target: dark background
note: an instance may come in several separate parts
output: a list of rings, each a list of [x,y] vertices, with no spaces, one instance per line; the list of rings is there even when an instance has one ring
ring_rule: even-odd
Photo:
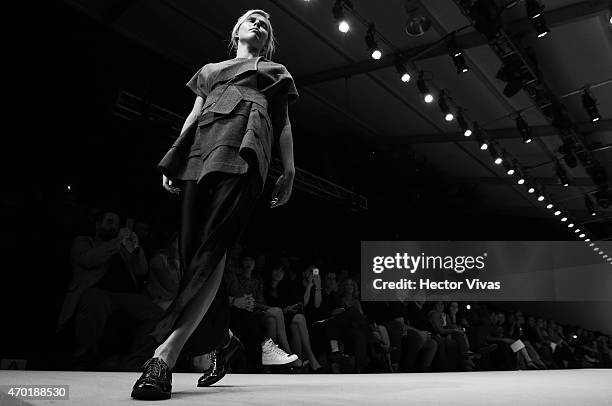
[[[54,328],[64,289],[70,277],[68,250],[73,236],[84,233],[93,234],[93,226],[87,222],[88,208],[99,204],[119,207],[124,216],[148,219],[160,243],[168,232],[177,227],[178,199],[161,189],[161,175],[154,169],[176,134],[167,124],[146,119],[128,121],[111,114],[119,88],[163,101],[165,107],[187,115],[194,98],[183,84],[193,74],[160,55],[142,48],[62,2],[39,5],[36,13],[26,10],[28,25],[13,33],[8,66],[13,71],[5,76],[6,100],[13,108],[5,113],[2,209],[2,302],[4,328],[1,356],[24,357],[43,350]],[[330,267],[346,265],[357,271],[361,240],[565,240],[565,228],[553,219],[498,215],[488,210],[479,213],[478,208],[486,206],[486,197],[476,185],[455,183],[441,175],[427,159],[405,148],[401,152],[343,134],[323,140],[297,124],[294,128],[296,164],[332,181],[351,172],[349,187],[368,198],[369,211],[353,212],[348,204],[327,201],[296,189],[288,205],[271,211],[267,206],[270,183],[243,238],[247,245],[263,249],[284,249],[302,258],[323,259]],[[601,235],[611,235],[610,225],[604,222]]]

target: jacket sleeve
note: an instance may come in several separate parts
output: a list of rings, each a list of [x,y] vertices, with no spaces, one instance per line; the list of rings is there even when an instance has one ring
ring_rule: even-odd
[[[273,100],[280,96],[287,95],[288,104],[292,104],[298,99],[299,95],[293,78],[284,65],[268,61],[264,61],[262,67],[262,73],[265,77],[266,85],[261,91],[269,100]]]
[[[204,67],[200,68],[186,84],[186,86],[192,90],[196,95],[206,99],[207,93],[204,75]]]

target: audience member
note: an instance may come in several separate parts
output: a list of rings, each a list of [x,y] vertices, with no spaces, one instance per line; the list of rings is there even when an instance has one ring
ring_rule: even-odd
[[[278,341],[281,350],[295,360],[296,356],[291,357],[291,350],[287,338],[282,308],[266,306],[263,294],[263,284],[262,280],[253,276],[254,260],[252,256],[244,252],[241,257],[241,265],[235,274],[228,275],[228,284],[231,309],[230,324],[231,328],[244,343],[250,362],[251,369],[259,368],[258,360],[261,356],[263,365],[267,355],[266,350],[275,350],[270,347],[270,341],[275,348]]]
[[[68,288],[58,321],[58,330],[61,330],[66,322],[73,318],[74,324],[74,363],[76,369],[89,369],[94,367],[98,357],[99,345],[104,333],[107,322],[111,316],[117,316],[131,322],[143,322],[159,318],[164,311],[153,302],[147,294],[140,291],[141,285],[140,280],[147,275],[147,260],[139,242],[137,235],[126,228],[119,229],[120,219],[116,212],[106,211],[98,214],[95,224],[95,237],[79,236],[74,239],[71,250],[71,257],[73,265],[73,276]]]

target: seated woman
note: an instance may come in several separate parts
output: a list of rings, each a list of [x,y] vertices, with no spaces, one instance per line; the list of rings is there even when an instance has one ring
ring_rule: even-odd
[[[468,338],[463,330],[456,325],[451,326],[448,322],[449,317],[444,311],[444,302],[440,301],[436,301],[433,308],[428,314],[428,319],[434,330],[433,332],[444,338],[447,344],[445,347],[447,351],[456,352],[459,358],[459,369],[466,371],[472,371],[475,365],[471,359],[473,353],[470,351]]]
[[[261,352],[261,364],[266,365],[276,365],[275,360],[281,355],[283,359],[282,365],[294,361],[299,358],[291,352],[286,333],[283,312],[279,307],[272,307],[265,304],[263,293],[263,283],[261,279],[253,277],[252,273],[255,264],[253,257],[247,254],[242,254],[240,266],[235,272],[228,275],[228,285],[231,309],[230,326],[233,332],[244,342],[247,354],[250,359],[252,367],[258,366],[257,355]],[[274,343],[279,342],[280,348]]]
[[[508,337],[514,340],[520,340],[524,343],[525,348],[518,351],[519,357],[519,367],[523,366],[527,368],[536,369],[547,369],[546,365],[527,337],[525,329],[525,319],[522,312],[515,312],[512,316],[508,318]]]
[[[320,278],[312,276],[312,268],[305,270],[302,284],[284,280],[284,266],[278,262],[272,269],[265,291],[266,304],[282,308],[285,319],[285,324],[289,326],[291,347],[300,359],[307,359],[313,372],[321,371],[321,366],[312,350],[308,325],[303,309],[311,304],[321,300]],[[301,362],[297,359],[293,365],[301,366]]]

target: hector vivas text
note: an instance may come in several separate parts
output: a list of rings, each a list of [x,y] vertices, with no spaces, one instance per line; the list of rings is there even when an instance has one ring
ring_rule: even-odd
[[[421,271],[437,272],[447,272],[451,271],[457,274],[462,274],[466,271],[477,271],[482,272],[485,268],[486,253],[479,256],[433,256],[422,253],[416,257],[407,253],[397,253],[393,256],[373,256],[372,261],[372,271],[376,274],[380,274],[385,271],[396,270],[408,273],[412,276],[419,276],[415,279],[401,278],[399,280],[387,281],[377,277],[372,281],[374,289],[379,290],[395,289],[422,290],[460,290],[466,288],[470,290],[499,290],[502,282],[494,281],[483,281],[478,278],[467,278],[462,281],[454,280],[440,279],[441,275],[429,274],[437,278],[431,279],[423,276]],[[414,275],[418,271],[419,275]]]

